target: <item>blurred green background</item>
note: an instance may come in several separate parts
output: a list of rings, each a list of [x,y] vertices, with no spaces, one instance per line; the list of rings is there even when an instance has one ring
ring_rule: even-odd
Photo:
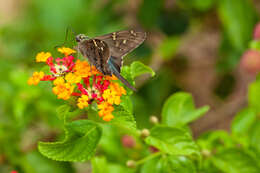
[[[138,128],[150,127],[149,116],[154,115],[160,117],[162,104],[169,95],[180,90],[191,92],[194,97],[197,106],[208,104],[213,108],[207,115],[193,124],[193,129],[195,136],[207,130],[221,128],[228,130],[230,120],[236,111],[240,109],[246,102],[246,88],[252,77],[239,68],[239,60],[244,51],[248,49],[249,42],[252,38],[254,27],[259,18],[260,2],[256,0],[105,0],[0,0],[0,172],[9,172],[14,169],[20,172],[34,172],[38,173],[49,172],[90,172],[90,163],[75,164],[55,162],[45,158],[38,153],[36,145],[38,140],[48,141],[62,138],[62,123],[56,115],[56,108],[63,103],[52,93],[50,84],[42,83],[36,87],[27,85],[27,81],[32,72],[41,67],[35,63],[35,55],[41,51],[48,51],[55,52],[54,47],[63,43],[66,29],[70,26],[77,33],[84,33],[91,37],[115,31],[132,28],[142,28],[149,34],[145,43],[125,58],[125,64],[138,60],[152,67],[157,73],[156,77],[149,79],[145,76],[138,78],[137,82],[138,91],[132,98]],[[110,159],[121,163],[125,162],[127,153],[121,153],[119,137],[115,139],[114,144],[109,137],[101,143],[102,147]],[[68,39],[73,39],[72,33]]]

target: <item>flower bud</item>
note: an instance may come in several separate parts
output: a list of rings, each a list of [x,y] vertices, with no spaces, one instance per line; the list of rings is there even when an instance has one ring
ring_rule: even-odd
[[[132,147],[136,146],[136,142],[134,138],[133,137],[128,135],[125,135],[121,137],[121,142],[124,147],[129,148],[134,148]]]
[[[136,166],[136,162],[133,160],[128,160],[126,163],[127,167],[131,168],[135,168]]]
[[[257,24],[256,25],[254,29],[254,33],[253,36],[254,40],[260,40],[260,22]]]
[[[141,137],[144,138],[148,137],[150,135],[150,131],[147,129],[143,129],[141,132]]]
[[[156,147],[150,146],[149,145],[149,150],[151,153],[155,153],[159,151]]]
[[[256,73],[260,72],[260,52],[256,50],[247,50],[242,56],[241,60],[240,64],[241,62],[241,67],[248,72],[252,74],[258,74]]]
[[[210,150],[205,149],[204,148],[201,152],[202,155],[206,157],[212,156],[211,155],[211,154]]]
[[[150,122],[153,124],[158,124],[158,118],[155,116],[150,116]]]

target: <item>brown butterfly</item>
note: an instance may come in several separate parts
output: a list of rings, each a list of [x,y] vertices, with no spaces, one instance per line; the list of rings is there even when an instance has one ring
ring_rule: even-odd
[[[89,38],[83,34],[76,35],[76,40],[78,43],[77,49],[81,52],[82,55],[88,59],[91,65],[93,65],[101,72],[105,75],[110,75],[114,74],[117,78],[129,88],[135,91],[137,90],[124,78],[120,75],[120,71],[123,63],[123,57],[127,54],[132,51],[136,48],[141,44],[142,44],[146,37],[146,33],[141,31],[130,30],[120,31],[107,34],[102,36],[98,36],[93,38]]]

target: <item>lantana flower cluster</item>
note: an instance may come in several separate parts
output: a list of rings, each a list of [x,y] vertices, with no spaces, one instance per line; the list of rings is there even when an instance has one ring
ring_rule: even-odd
[[[116,82],[117,79],[114,75],[110,76],[106,76],[101,73],[93,66],[92,66],[85,60],[76,59],[73,55],[76,51],[70,48],[62,47],[57,50],[65,56],[62,58],[53,58],[50,52],[41,52],[37,54],[36,58],[36,62],[40,62],[45,63],[49,66],[50,71],[47,75],[42,71],[34,72],[32,76],[29,78],[28,83],[30,85],[37,85],[41,81],[51,81],[53,85],[52,92],[60,99],[67,100],[72,97],[76,97],[78,109],[82,109],[88,107],[94,100],[97,104],[99,116],[103,118],[104,121],[109,121],[114,118],[112,113],[114,109],[114,105],[119,105],[121,101],[121,96],[126,94],[126,90]]]

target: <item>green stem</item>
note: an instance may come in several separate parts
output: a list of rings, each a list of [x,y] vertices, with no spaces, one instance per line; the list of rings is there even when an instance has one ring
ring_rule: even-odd
[[[140,165],[146,162],[147,161],[157,157],[161,155],[163,153],[161,152],[157,152],[155,153],[154,153],[136,162],[136,165]]]

